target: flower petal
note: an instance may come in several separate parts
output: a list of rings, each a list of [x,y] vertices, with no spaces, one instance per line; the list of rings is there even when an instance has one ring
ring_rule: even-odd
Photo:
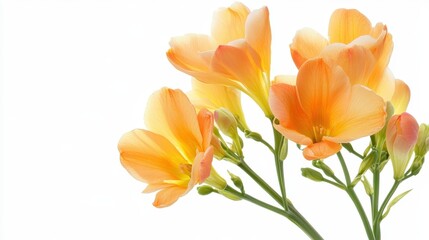
[[[356,38],[362,35],[370,34],[372,28],[371,23],[366,16],[361,13],[357,10],[353,9],[338,9],[333,12],[330,20],[328,33],[329,33],[330,42],[334,43],[338,42],[348,44]]]
[[[213,127],[214,121],[213,114],[209,111],[206,109],[201,109],[198,114],[197,117],[202,138],[202,150],[204,150],[208,148],[210,144],[212,137]]]
[[[170,48],[167,53],[167,57],[174,66],[180,70],[183,69],[196,71],[197,70],[203,71],[208,70],[208,66],[206,62],[202,58],[199,53],[215,49],[217,45],[214,40],[210,37],[206,35],[190,34],[186,34],[188,35],[173,37],[170,41]]]
[[[323,159],[328,157],[340,151],[341,150],[341,146],[340,144],[328,141],[322,141],[320,142],[314,143],[309,145],[303,150],[303,154],[306,159],[308,160],[312,160]]]
[[[171,187],[165,188],[157,193],[155,200],[152,205],[158,208],[168,207],[177,201],[179,197],[180,197],[185,194],[187,189],[182,187],[178,187],[173,185]]]
[[[271,83],[272,85],[282,83],[295,86],[296,84],[296,75],[277,75],[279,76],[275,76],[274,80]]]
[[[408,104],[410,100],[410,89],[406,83],[401,80],[397,79],[395,81],[395,91],[390,101],[394,107],[395,111],[395,114],[400,114],[406,111]]]
[[[302,65],[298,72],[296,86],[299,100],[303,110],[309,118],[312,125],[326,129],[330,129],[332,118],[335,118],[337,113],[342,112],[348,107],[343,103],[347,102],[351,89],[350,83],[348,77],[339,66],[321,58],[309,60]]]
[[[162,136],[146,130],[137,129],[123,135],[119,142],[118,147],[120,154],[121,163],[130,174],[138,180],[151,184],[158,184],[163,183],[164,180],[177,180],[189,178],[188,176],[181,171],[179,166],[182,164],[187,164],[187,162],[184,158],[169,140]]]
[[[145,114],[145,122],[148,129],[154,132],[164,136],[170,140],[182,153],[190,163],[194,159],[196,149],[203,150],[202,142],[202,138],[195,109],[186,96],[181,90],[176,90],[164,88],[154,93],[149,98]]]
[[[271,87],[270,92],[269,102],[271,110],[279,122],[279,124],[274,123],[274,127],[287,138],[299,144],[307,145],[312,143],[312,140],[308,137],[311,136],[311,131],[312,127],[307,116],[302,109],[297,96],[296,87],[288,84],[278,83],[280,84],[275,84]]]
[[[317,57],[328,44],[328,40],[320,34],[314,30],[309,28],[305,28],[297,31],[293,40],[290,46],[291,55],[294,62],[298,69],[307,59]]]
[[[267,74],[269,79],[271,55],[271,30],[269,16],[269,12],[267,6],[257,10],[252,11],[247,18],[245,26],[245,38],[252,48],[256,50],[259,55],[261,60],[261,64],[263,71]]]
[[[192,91],[188,95],[191,101],[197,109],[206,108],[212,111],[223,107],[229,110],[237,119],[244,128],[248,130],[247,124],[245,120],[243,111],[242,109],[240,92],[237,89],[217,84],[206,84],[199,81],[193,78],[192,83]]]
[[[245,32],[245,23],[248,15],[250,11],[244,4],[236,2],[227,8],[221,8],[216,11],[213,16],[211,34],[218,44],[225,44],[229,42],[237,39],[244,38]]]
[[[200,152],[196,154],[192,168],[191,180],[189,182],[188,187],[188,191],[192,189],[196,184],[200,184],[204,182],[210,175],[211,170],[212,166],[212,162],[214,154],[214,150],[212,146],[211,146],[204,152]]]
[[[352,46],[340,44],[332,44],[324,50],[322,54],[324,57],[328,57],[334,60],[342,68],[349,78],[352,84],[352,85],[357,84],[368,85],[368,80],[374,68],[375,64],[375,60],[372,52],[363,46],[355,45]]]
[[[344,112],[338,112],[334,118],[334,120],[332,127],[331,134],[323,139],[339,143],[349,142],[356,139],[376,133],[384,126],[386,114],[385,109],[385,103],[382,98],[369,89],[360,85],[353,86],[350,99],[344,103],[347,107]]]

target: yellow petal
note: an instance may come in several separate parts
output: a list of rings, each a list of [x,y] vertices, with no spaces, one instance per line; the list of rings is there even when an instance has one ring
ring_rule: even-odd
[[[309,118],[313,126],[317,126],[318,128],[329,129],[335,113],[344,111],[344,108],[348,108],[344,104],[348,99],[351,88],[349,80],[347,76],[339,66],[320,58],[309,60],[301,66],[298,73],[296,87],[297,87],[298,97],[303,110]]]
[[[312,29],[308,28],[303,28],[305,29],[298,30],[290,46],[291,55],[294,62],[298,69],[307,59],[317,57],[328,44],[328,40],[320,34]]]
[[[307,136],[311,136],[311,131],[312,127],[307,116],[302,109],[298,99],[295,86],[279,83],[281,84],[275,84],[271,87],[270,92],[270,96],[269,100],[270,106],[274,116],[279,121],[279,125],[274,123],[274,127],[287,138],[295,142],[304,145],[312,144],[312,140]]]
[[[145,123],[148,129],[154,132],[164,136],[170,140],[182,153],[190,163],[194,158],[196,150],[197,149],[203,150],[202,142],[202,138],[195,109],[186,96],[181,90],[176,90],[164,88],[154,93],[149,98],[145,114]]]
[[[199,81],[193,78],[192,83],[192,91],[188,95],[191,101],[197,109],[206,108],[212,111],[223,107],[229,110],[237,119],[244,128],[248,129],[244,116],[241,104],[241,99],[240,92],[234,88],[222,85],[216,84],[206,84]]]
[[[392,73],[389,69],[385,69],[381,75],[377,76],[374,75],[374,74],[370,77],[368,87],[372,89],[380,96],[386,101],[391,99],[395,91],[395,81],[394,77]]]
[[[406,111],[408,104],[410,100],[410,89],[406,83],[401,80],[397,79],[395,81],[395,91],[390,101],[394,107],[395,111],[395,114],[400,114]]]
[[[245,23],[248,15],[250,11],[244,4],[236,2],[227,8],[221,8],[216,11],[213,16],[211,33],[213,38],[215,39],[218,44],[225,44],[229,42],[237,39],[244,38],[245,32]]]
[[[338,42],[348,44],[356,38],[362,35],[370,34],[372,28],[371,23],[368,18],[358,11],[354,9],[337,9],[331,16],[329,27],[329,34],[330,42],[333,43]]]
[[[303,153],[304,157],[308,160],[312,160],[323,159],[328,157],[340,151],[341,149],[341,145],[337,143],[335,143],[328,141],[322,141],[320,142],[308,145],[303,151]]]
[[[124,167],[132,176],[141,181],[151,184],[157,185],[162,184],[164,180],[179,180],[184,178],[190,179],[180,169],[180,164],[187,164],[187,162],[171,142],[164,137],[146,130],[137,129],[123,135],[119,142],[118,147],[120,154],[121,163]]]
[[[267,6],[257,10],[252,11],[247,18],[245,29],[245,38],[252,48],[255,49],[259,56],[260,56],[262,69],[267,74],[267,78],[270,79],[269,72],[270,74],[271,49],[271,30],[269,16],[269,12]]]
[[[178,187],[173,185],[171,187],[165,188],[157,193],[155,200],[152,205],[158,208],[168,207],[177,201],[179,197],[180,197],[184,194],[185,194],[187,189],[182,187]]]
[[[332,124],[331,134],[327,137],[323,138],[327,140],[339,143],[349,142],[356,139],[376,133],[384,126],[386,114],[384,100],[379,96],[369,89],[360,85],[354,85],[349,100],[343,103],[348,108],[344,108],[345,111],[335,113],[332,119],[335,120]]]

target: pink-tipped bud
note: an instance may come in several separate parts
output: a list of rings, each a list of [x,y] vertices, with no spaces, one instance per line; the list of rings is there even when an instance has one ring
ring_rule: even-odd
[[[403,178],[403,177],[417,141],[419,126],[415,118],[411,115],[405,112],[399,115],[395,115],[389,120],[386,131],[386,146],[391,158],[394,172],[394,179],[399,180]]]

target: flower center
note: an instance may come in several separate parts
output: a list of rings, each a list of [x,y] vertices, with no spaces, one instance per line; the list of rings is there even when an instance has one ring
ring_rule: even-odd
[[[321,125],[317,125],[319,126],[313,126],[313,142],[321,142],[323,137],[329,135],[330,131],[329,129],[325,128]]]

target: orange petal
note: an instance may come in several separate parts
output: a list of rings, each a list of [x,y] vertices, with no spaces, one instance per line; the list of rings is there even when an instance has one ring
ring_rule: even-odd
[[[334,43],[338,42],[348,44],[356,38],[362,35],[366,35],[370,33],[372,28],[371,23],[368,18],[358,11],[354,9],[338,9],[333,12],[330,20],[328,33],[329,33],[330,42]]]
[[[390,101],[394,107],[395,111],[395,114],[400,114],[406,111],[408,104],[410,100],[410,89],[406,83],[401,80],[397,79],[395,81],[395,91]]]
[[[244,38],[245,33],[245,23],[248,15],[250,11],[244,4],[236,2],[227,8],[221,8],[216,11],[213,16],[211,33],[213,38],[215,39],[218,44],[225,44],[229,42],[237,39]]]
[[[299,100],[303,110],[309,118],[313,126],[321,127],[325,129],[329,129],[331,124],[332,115],[338,112],[342,112],[346,107],[343,102],[347,102],[351,88],[349,80],[347,76],[339,66],[320,58],[309,60],[301,66],[298,72],[296,86]]]
[[[267,6],[257,10],[252,11],[249,15],[246,22],[245,29],[245,39],[259,55],[261,59],[261,64],[263,71],[267,74],[267,78],[270,79],[269,75],[270,71],[271,51],[271,30],[269,16],[269,12]]]
[[[279,124],[274,124],[274,127],[287,138],[299,144],[307,145],[312,143],[312,140],[308,137],[311,136],[312,127],[310,123],[308,118],[302,109],[298,99],[295,86],[279,83],[281,84],[275,84],[271,87],[270,92],[269,102],[271,110],[279,122]]]
[[[320,34],[312,29],[308,28],[303,28],[305,29],[298,30],[296,33],[292,43],[290,46],[291,55],[294,62],[298,69],[307,59],[317,57],[328,44],[328,40]]]
[[[186,193],[186,188],[174,186],[172,186],[168,188],[165,188],[157,193],[155,200],[152,205],[159,208],[167,207],[171,205],[177,201],[179,197]]]
[[[375,60],[373,56],[371,51],[366,48],[362,46],[356,45],[351,46],[339,44],[332,44],[331,47],[326,48],[321,55],[327,56],[333,59],[342,68],[349,78],[352,84],[352,85],[357,84],[367,85],[369,77],[373,70],[375,65]],[[333,47],[336,46],[336,48]]]
[[[296,84],[296,75],[277,75],[279,76],[275,76],[274,80],[270,83],[273,85],[277,84],[282,83],[295,86]]]
[[[197,117],[202,138],[202,149],[198,150],[202,151],[208,148],[210,144],[212,136],[213,128],[213,124],[214,120],[213,115],[211,112],[206,109],[201,109],[198,114]]]
[[[236,46],[228,45],[222,45],[218,47],[213,57],[212,62],[212,69],[217,72],[221,73],[227,76],[231,79],[234,79],[241,83],[243,91],[245,91],[248,89],[254,89],[258,87],[259,78],[261,75],[261,64],[260,59],[255,51],[245,42],[238,43],[236,42]]]
[[[181,154],[177,150],[171,142],[164,137],[146,130],[137,129],[123,135],[119,142],[118,147],[120,154],[121,163],[124,167],[132,176],[141,181],[151,184],[158,184],[163,183],[164,180],[178,180],[184,178],[188,178],[180,169],[180,164],[187,164],[187,162]]]
[[[385,109],[385,103],[382,98],[369,89],[360,85],[354,85],[351,94],[349,101],[342,103],[346,106],[345,111],[335,113],[331,118],[335,120],[332,124],[331,134],[327,137],[323,138],[327,140],[339,143],[349,142],[356,139],[376,133],[384,126],[386,114]]]
[[[340,151],[341,150],[341,146],[340,144],[328,141],[320,141],[322,142],[314,143],[309,145],[303,150],[303,154],[306,159],[308,160],[312,160],[323,159],[328,157]]]
[[[202,70],[200,71],[208,70],[208,64],[204,61],[200,55],[201,52],[203,52],[215,49],[217,45],[212,38],[206,35],[188,34],[183,36],[173,37],[170,41],[170,48],[167,53],[167,57],[174,66],[180,70],[184,69],[187,70]]]
[[[176,90],[164,88],[154,93],[149,98],[145,114],[145,123],[148,129],[167,138],[186,156],[187,160],[191,162],[195,156],[195,151],[198,149],[202,149],[202,138],[195,109],[186,96],[181,90]]]
[[[203,183],[210,175],[211,170],[212,166],[212,162],[214,154],[214,150],[212,146],[211,146],[204,152],[200,152],[196,154],[192,168],[191,180],[189,182],[188,187],[188,191],[192,189],[194,185]]]

